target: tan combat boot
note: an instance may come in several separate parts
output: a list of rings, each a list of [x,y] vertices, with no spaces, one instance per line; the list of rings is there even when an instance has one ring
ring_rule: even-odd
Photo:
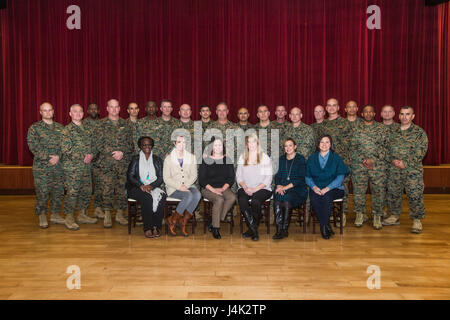
[[[125,226],[123,225],[128,225],[128,220],[124,218],[123,214],[123,210],[119,209],[118,209],[115,217],[115,221],[119,223],[119,224]]]
[[[373,217],[373,227],[375,230],[379,230],[382,229],[381,216],[379,215],[377,215]]]
[[[105,214],[101,208],[100,207],[96,207],[94,213],[95,216],[100,219],[104,219],[105,215]]]
[[[399,215],[392,215],[388,218],[383,220],[382,223],[383,226],[399,225],[400,223],[399,219]]]
[[[43,229],[48,228],[49,226],[47,221],[46,214],[40,214],[39,217],[39,227]]]
[[[79,227],[75,222],[74,214],[72,213],[68,214],[66,214],[65,223],[66,228],[70,230],[75,231],[79,230]]]
[[[59,214],[55,213],[54,213],[50,215],[50,222],[53,224],[65,224],[65,219],[60,216]]]
[[[80,224],[93,224],[97,223],[98,219],[96,218],[92,218],[86,215],[86,211],[87,210],[83,209],[81,210],[80,210],[77,218],[77,222]]]
[[[368,220],[369,222],[369,217],[366,212],[365,214],[364,212],[363,217],[363,223],[367,222]],[[373,216],[374,216],[373,212],[372,215]]]
[[[104,228],[110,228],[112,227],[112,223],[111,212],[110,210],[105,210],[104,213]]]
[[[356,218],[354,223],[355,227],[360,227],[362,226],[364,222],[364,218],[362,213],[356,213]]]
[[[411,231],[412,233],[419,234],[422,232],[422,227],[421,220],[419,219],[414,219],[413,221],[413,225]]]

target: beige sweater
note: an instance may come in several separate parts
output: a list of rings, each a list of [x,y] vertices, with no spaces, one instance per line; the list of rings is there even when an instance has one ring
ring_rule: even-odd
[[[165,158],[164,162],[163,173],[163,177],[166,187],[167,195],[170,196],[174,192],[180,188],[183,183],[187,188],[192,186],[197,179],[197,166],[194,155],[184,150],[183,161],[183,167],[180,166],[178,159],[177,152],[174,148],[169,155]]]

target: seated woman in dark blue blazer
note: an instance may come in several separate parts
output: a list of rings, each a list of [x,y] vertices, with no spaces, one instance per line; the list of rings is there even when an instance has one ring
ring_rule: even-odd
[[[153,139],[149,137],[141,137],[138,141],[138,145],[140,149],[139,154],[133,157],[129,165],[127,173],[127,180],[126,185],[128,197],[137,200],[141,205],[144,228],[144,235],[148,238],[160,237],[160,230],[162,223],[166,194],[160,187],[163,181],[163,164],[161,159],[152,153],[152,149],[154,145]]]
[[[343,180],[350,172],[349,168],[337,154],[333,150],[332,138],[328,134],[320,138],[318,146],[318,151],[309,157],[306,167],[306,182],[310,189],[309,195],[311,204],[319,220],[321,233],[324,239],[329,239],[334,233],[329,223],[329,219],[333,208],[333,200],[341,198],[344,196]]]
[[[291,138],[287,138],[284,143],[285,154],[279,158],[279,163],[278,170],[275,176],[274,209],[275,222],[277,229],[276,233],[273,237],[273,239],[281,239],[288,236],[288,231],[290,219],[290,214],[292,209],[299,206],[304,203],[307,197],[307,190],[305,180],[306,161],[302,155],[296,153],[297,145],[295,141]]]

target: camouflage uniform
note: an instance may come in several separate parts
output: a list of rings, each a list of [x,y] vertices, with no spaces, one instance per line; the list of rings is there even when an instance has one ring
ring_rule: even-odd
[[[153,127],[149,131],[148,126],[143,126],[141,131],[141,136],[148,135],[155,140],[155,145],[152,150],[154,154],[158,156],[162,159],[165,159],[166,156],[174,147],[173,141],[171,140],[172,132],[176,129],[180,127],[180,122],[178,119],[171,117],[171,119],[166,121],[161,117],[149,122]]]
[[[82,125],[77,125],[72,122],[63,129],[61,139],[62,162],[64,171],[65,179],[66,197],[64,203],[64,213],[70,214],[75,212],[76,207],[80,210],[86,210],[89,206],[92,190],[91,169],[92,165],[84,163],[85,154],[90,154],[95,155],[92,136],[91,132]]]
[[[254,125],[249,122],[248,121],[246,125],[243,125],[238,122],[236,125],[240,128],[245,132],[246,130],[254,128]]]
[[[319,141],[318,141],[320,137],[320,131],[323,123],[324,122],[320,123],[315,122],[310,125],[312,128],[314,132],[315,138],[315,146],[317,146]]]
[[[34,154],[33,167],[33,173],[36,196],[36,200],[35,213],[39,215],[47,213],[48,201],[50,197],[50,214],[59,214],[64,194],[64,179],[62,166],[60,161],[54,167],[49,163],[50,155],[58,155],[61,159],[60,136],[64,126],[54,121],[49,125],[42,120],[35,123],[29,128],[27,136],[27,141],[30,151]]]
[[[201,137],[199,136],[194,136],[194,139],[196,139],[198,142],[201,138],[202,144],[202,148],[201,153],[203,154],[205,151],[205,149],[208,144],[208,142],[203,139],[203,136],[206,130],[210,128],[214,123],[214,122],[211,118],[210,121],[206,122],[204,122],[201,120],[194,121],[194,128],[196,128],[200,122],[202,128]],[[196,144],[194,140],[194,148]]]
[[[423,181],[423,168],[422,161],[428,149],[428,140],[427,135],[424,130],[415,124],[411,124],[409,128],[405,130],[397,129],[392,133],[392,139],[390,143],[388,156],[389,162],[388,199],[388,204],[389,212],[394,215],[400,215],[402,207],[402,197],[403,189],[405,189],[408,200],[410,211],[410,217],[413,219],[423,219],[425,214],[425,209],[423,201],[424,182]],[[402,160],[405,166],[404,170],[397,168],[391,162],[396,159]]]
[[[190,139],[189,137],[190,141],[187,141],[186,139],[186,150],[189,152],[194,154],[194,121],[190,120],[187,122],[182,122],[180,119],[178,128],[187,130],[189,133]]]
[[[281,146],[285,131],[282,126],[280,129],[279,125],[273,125],[274,122],[270,122],[269,126],[263,127],[262,127],[260,123],[256,124],[254,127],[258,136],[260,140],[260,144],[263,151],[267,153],[270,158],[274,161],[276,157],[274,153],[272,156],[272,147],[276,147],[274,146],[276,145],[272,146],[272,130],[279,130],[278,133],[278,140],[279,140],[277,145],[279,150],[277,151],[279,152],[278,157],[285,153],[283,152],[280,153],[281,150],[280,147]],[[267,141],[264,141],[260,135],[260,129],[262,133],[264,129],[265,130],[267,135]],[[276,128],[274,127],[279,126]]]
[[[100,171],[98,161],[98,153],[97,153],[91,163],[92,163],[92,174],[94,185],[94,207],[102,208],[103,206],[102,199],[102,195],[100,179]],[[101,119],[95,120],[89,117],[82,120],[82,124],[85,129],[89,131],[91,135],[95,138],[96,136],[98,125]]]
[[[386,175],[385,186],[386,194],[384,203],[383,208],[388,208],[388,198],[387,196],[388,192],[387,187],[388,189],[389,177],[389,170],[390,166],[389,162],[389,158],[387,155],[386,160]],[[389,144],[391,140],[392,142],[393,134],[394,132],[400,128],[400,124],[396,122],[393,122],[393,123],[389,125],[383,124],[388,130],[389,136]]]
[[[328,119],[323,121],[320,127],[319,132],[319,136],[328,135],[332,136],[335,151],[342,159],[346,165],[350,168],[349,149],[350,140],[352,136],[352,130],[350,125],[347,119],[346,119],[339,116],[335,119],[331,120]],[[344,186],[345,192],[343,200],[343,213],[346,214],[348,213],[348,202],[349,188],[348,184],[351,178],[351,172],[344,180],[343,184]]]
[[[130,117],[125,120],[125,122],[130,126],[132,133],[132,138],[134,145],[134,154],[136,155],[138,154],[140,150],[137,144],[138,138],[137,133],[138,135],[139,120],[138,120],[135,122],[132,121]]]
[[[382,216],[382,208],[385,197],[385,169],[387,150],[389,141],[388,132],[386,128],[380,123],[376,122],[370,125],[366,125],[363,121],[360,125],[356,126],[352,137],[350,146],[351,154],[351,165],[354,200],[354,212],[357,214],[366,214],[366,194],[368,182],[370,184],[370,189],[372,197],[372,211],[374,215]],[[369,159],[373,161],[374,165],[374,169],[370,170],[364,167],[362,163],[365,159]]]
[[[127,124],[125,120],[121,118],[115,121],[110,120],[107,116],[100,121],[95,139],[96,147],[99,153],[99,164],[101,176],[100,178],[102,187],[103,209],[108,211],[113,209],[114,194],[116,195],[117,209],[127,210],[127,200],[125,188],[126,178],[126,174],[128,167],[134,148],[131,129]],[[112,151],[122,151],[123,157],[119,162],[112,157]]]
[[[289,137],[294,139],[297,144],[297,153],[303,156],[307,161],[311,154],[315,152],[315,137],[313,129],[308,125],[301,122],[299,126],[295,128],[292,124],[289,126],[285,132],[285,136],[286,140]]]
[[[347,119],[353,131],[357,126],[358,126],[364,123],[364,120],[362,118],[358,117],[353,121],[351,121]]]

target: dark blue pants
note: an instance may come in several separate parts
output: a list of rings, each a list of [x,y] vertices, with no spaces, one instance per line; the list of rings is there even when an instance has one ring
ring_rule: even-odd
[[[343,198],[344,194],[344,190],[339,189],[335,188],[335,189],[329,191],[323,196],[317,194],[311,189],[309,194],[310,196],[310,201],[311,205],[319,220],[321,226],[324,225],[328,225],[330,216],[332,212],[333,208],[333,200]]]

